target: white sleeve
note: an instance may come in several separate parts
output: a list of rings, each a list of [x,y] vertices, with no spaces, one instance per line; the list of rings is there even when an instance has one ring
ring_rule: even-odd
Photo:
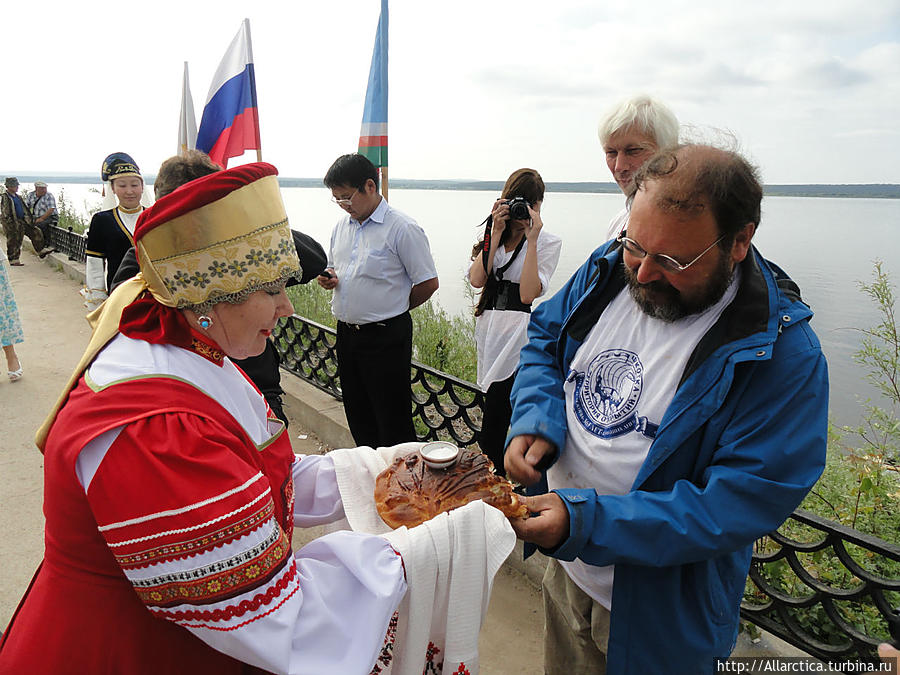
[[[330,455],[298,455],[292,467],[295,499],[294,504],[294,526],[299,527],[311,527],[334,522],[344,517],[344,510],[336,478],[334,463]]]
[[[87,255],[85,263],[85,284],[88,290],[97,290],[107,292],[104,264],[104,259],[93,255]]]
[[[339,673],[343,675],[369,675],[384,644],[390,622],[407,589],[401,557],[383,537],[344,531],[323,536],[311,542],[293,556],[296,572],[285,590],[273,599],[270,607],[262,606],[256,616],[236,617],[219,622],[193,621],[180,623],[210,646],[238,660],[272,672],[294,675],[321,675],[325,673]],[[222,608],[212,605],[205,609],[212,614]],[[246,601],[252,605],[255,599],[248,597]]]
[[[542,229],[538,242],[538,275],[541,282],[541,290],[539,296],[545,295],[549,287],[550,280],[556,269],[560,258],[562,243],[562,239],[557,236],[546,232]]]

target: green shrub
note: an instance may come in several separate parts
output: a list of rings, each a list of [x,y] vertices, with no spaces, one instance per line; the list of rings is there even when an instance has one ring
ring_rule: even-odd
[[[413,359],[472,383],[476,378],[476,355],[474,341],[474,320],[469,316],[450,316],[436,301],[430,300],[411,312],[413,323]],[[307,284],[294,286],[288,289],[288,294],[293,302],[295,313],[318,323],[335,328],[336,322],[331,312],[330,304],[332,293],[312,282]]]
[[[860,283],[860,289],[877,307],[881,320],[875,327],[859,329],[862,342],[852,358],[865,370],[867,379],[883,397],[881,404],[867,400],[861,403],[864,413],[861,425],[829,428],[828,457],[824,473],[800,508],[896,545],[900,543],[900,475],[896,464],[900,453],[900,343],[896,319],[894,288],[880,261],[874,261],[873,283]],[[836,589],[854,589],[863,583],[838,560],[835,550],[828,547],[813,553],[797,554],[797,559],[813,578]],[[886,623],[869,595],[857,599],[837,601],[833,604],[843,620],[856,629],[880,641],[891,639]],[[845,633],[828,617],[820,602],[809,607],[788,610],[802,630],[826,643],[839,644],[846,640]],[[765,580],[777,590],[797,598],[809,597],[813,591],[800,580],[784,559],[762,565],[760,570]],[[900,563],[847,543],[846,552],[866,571],[894,581],[900,577]],[[821,539],[821,533],[789,519],[778,531],[796,541],[813,542]],[[765,597],[748,578],[744,601],[751,605],[767,602]],[[757,552],[775,552],[779,546],[767,536],[756,542]],[[891,607],[900,606],[900,593],[884,592],[885,599]]]

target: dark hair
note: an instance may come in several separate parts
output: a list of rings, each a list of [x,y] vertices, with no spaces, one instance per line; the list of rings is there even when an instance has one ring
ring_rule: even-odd
[[[738,153],[709,146],[695,145],[681,145],[674,149],[657,152],[635,174],[634,184],[628,199],[632,201],[636,193],[648,182],[657,182],[662,190],[656,196],[657,207],[670,211],[699,212],[707,208],[711,211],[720,235],[725,235],[720,245],[725,250],[732,245],[736,233],[749,223],[759,226],[763,191],[758,170]]]
[[[198,150],[188,150],[185,154],[171,157],[164,161],[160,167],[154,182],[154,191],[156,200],[170,193],[183,184],[212,173],[222,170],[222,167],[213,162],[207,154]]]
[[[363,191],[369,179],[373,180],[377,190],[379,186],[378,170],[371,161],[362,155],[355,153],[343,155],[337,158],[328,170],[324,178],[324,185],[330,189],[341,186],[347,186],[356,188]]]
[[[517,197],[524,197],[531,205],[544,200],[545,185],[538,171],[528,168],[522,168],[513,172],[508,178],[501,192],[501,199],[511,199]],[[475,316],[480,316],[483,312],[488,301],[487,288],[487,282],[481,291],[475,311]],[[473,247],[471,258],[473,260],[482,253],[484,242],[484,234],[481,238]],[[502,234],[498,246],[505,244],[511,235],[511,228],[506,227]]]

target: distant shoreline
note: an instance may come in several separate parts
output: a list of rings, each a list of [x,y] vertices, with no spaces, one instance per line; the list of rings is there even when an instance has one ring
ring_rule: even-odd
[[[764,186],[765,196],[900,199],[900,184],[773,184]],[[471,190],[501,192],[503,181],[451,180],[407,179],[391,178],[390,187],[396,189],[451,190]],[[611,182],[547,182],[546,188],[548,192],[587,193],[620,193],[618,186]],[[30,173],[5,173],[1,175],[15,175],[23,183],[33,183],[36,179],[52,183],[100,184],[95,174],[38,174]],[[278,177],[281,187],[324,187],[321,178],[304,178]],[[154,183],[155,175],[149,174],[144,177],[148,184]]]

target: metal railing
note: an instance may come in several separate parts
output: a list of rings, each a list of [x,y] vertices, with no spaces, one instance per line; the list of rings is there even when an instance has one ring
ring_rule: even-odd
[[[741,617],[808,653],[827,662],[853,659],[874,660],[877,643],[890,639],[900,641],[900,575],[900,564],[892,579],[870,570],[856,558],[868,557],[870,567],[879,568],[878,561],[900,562],[900,547],[799,509],[776,531],[756,542],[744,601],[741,607]],[[414,417],[420,440],[451,439],[461,446],[474,444],[480,425],[483,394],[477,386],[414,361],[411,365]],[[335,330],[295,315],[279,322],[274,335],[284,368],[340,399],[335,353],[336,335]],[[832,584],[818,576],[822,556],[829,557],[830,568],[839,568]],[[856,603],[848,609],[846,603]]]
[[[745,596],[740,609],[742,618],[812,655],[825,661],[874,660],[877,643],[891,639],[900,643],[900,547],[799,509],[776,531],[756,541]],[[459,446],[473,445],[480,427],[483,393],[475,385],[414,361],[411,365],[414,416],[418,437],[423,440],[452,440]],[[337,367],[335,330],[295,315],[279,322],[273,336],[285,369],[341,400]],[[53,227],[51,237],[54,246],[74,260],[84,261],[84,236]],[[828,560],[829,575],[823,573],[822,559]]]
[[[69,260],[85,262],[86,236],[72,231],[72,228],[65,229],[57,226],[50,226],[51,244],[58,251],[66,254]]]

